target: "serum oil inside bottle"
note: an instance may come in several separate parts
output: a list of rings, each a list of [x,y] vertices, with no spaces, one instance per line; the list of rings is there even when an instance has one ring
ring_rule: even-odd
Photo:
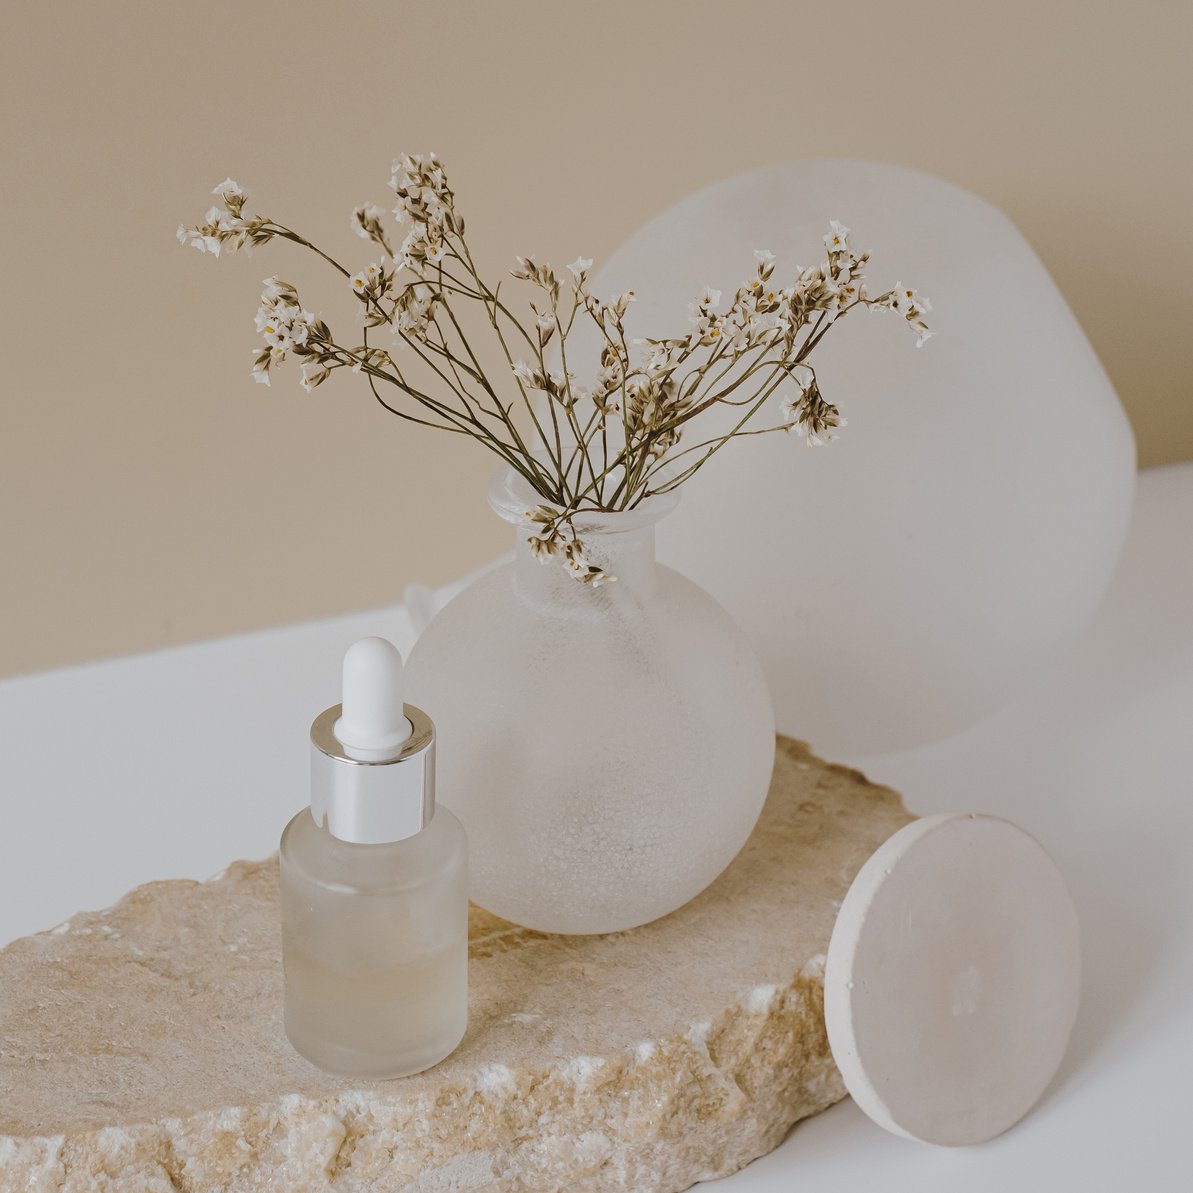
[[[320,1068],[337,1074],[377,1079],[404,1076],[430,1067],[455,1050],[467,1026],[467,896],[465,835],[459,820],[434,800],[434,726],[422,711],[402,701],[402,663],[400,653],[384,638],[366,638],[349,649],[344,661],[343,703],[322,713],[311,726],[312,802],[285,827],[280,848],[285,1030],[295,1048]]]

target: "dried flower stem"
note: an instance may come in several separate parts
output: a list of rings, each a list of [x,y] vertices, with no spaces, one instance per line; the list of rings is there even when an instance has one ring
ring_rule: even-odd
[[[381,208],[367,204],[352,211],[352,231],[381,248],[383,257],[356,274],[287,225],[245,213],[246,195],[230,178],[213,190],[223,206],[212,206],[202,224],[177,230],[179,241],[216,256],[281,238],[311,250],[334,268],[361,302],[360,344],[340,342],[323,320],[303,308],[292,284],[267,278],[256,320],[265,345],[254,354],[253,379],[269,385],[272,370],[291,355],[300,359],[302,387],[310,392],[340,368],[363,374],[378,404],[407,422],[472,436],[522,476],[544,503],[527,512],[535,554],[560,561],[579,579],[595,586],[611,578],[588,561],[572,520],[582,512],[626,510],[684,483],[734,438],[792,430],[812,447],[831,442],[847,421],[823,397],[809,357],[835,322],[859,306],[899,313],[917,334],[917,347],[932,335],[922,317],[931,307],[926,299],[900,284],[874,298],[868,295],[863,271],[870,254],[853,252],[845,226],[831,222],[822,263],[799,271],[787,287],[774,287],[775,258],[768,251],[757,251],[755,272],[720,310],[721,292],[709,288],[691,304],[690,330],[668,338],[639,340],[641,359],[632,360],[624,323],[633,290],[606,301],[592,294],[586,282],[592,262],[581,258],[569,265],[568,297],[551,265],[520,257],[511,274],[534,289],[527,314],[517,314],[483,278],[465,241],[465,225],[441,164],[433,155],[399,157],[393,167],[394,215],[408,230],[398,250],[393,250]],[[469,340],[460,305],[478,304],[509,370],[498,382],[490,377]],[[599,365],[590,383],[581,384],[570,366],[568,343],[580,320],[599,333]],[[719,405],[736,411],[730,430],[679,448],[688,424]],[[384,325],[433,380],[433,394],[386,350],[370,342],[370,331]],[[780,424],[749,427],[785,383],[795,387],[782,403]],[[421,414],[386,400],[381,385],[394,386]],[[510,342],[525,350],[516,358]]]

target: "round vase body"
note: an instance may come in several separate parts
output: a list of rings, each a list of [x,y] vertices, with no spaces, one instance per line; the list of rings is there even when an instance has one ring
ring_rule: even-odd
[[[440,611],[413,649],[405,670],[410,694],[437,722],[437,797],[463,820],[469,836],[471,896],[482,908],[531,929],[563,933],[601,933],[627,929],[668,914],[698,894],[727,866],[752,831],[768,790],[774,755],[774,719],[765,678],[746,637],[718,604],[697,585],[654,560],[654,521],[675,502],[658,496],[631,512],[576,517],[589,558],[617,579],[597,587],[574,580],[556,560],[537,561],[526,542],[531,527],[519,525],[516,560],[481,576]],[[494,508],[512,521],[538,499],[503,498],[514,488],[508,481],[494,486]]]
[[[780,731],[811,741],[819,751],[847,757],[913,747],[962,730],[1010,699],[1088,625],[1114,572],[1130,519],[1135,483],[1134,439],[1115,391],[1060,292],[1027,242],[1005,215],[975,195],[928,175],[874,162],[804,161],[774,164],[717,182],[656,216],[626,242],[591,280],[592,292],[606,297],[634,286],[639,297],[625,320],[629,336],[676,335],[692,297],[711,284],[729,295],[753,269],[752,249],[769,249],[777,255],[775,279],[781,286],[823,255],[822,237],[832,217],[851,225],[855,248],[875,250],[867,271],[875,295],[901,280],[931,297],[934,338],[919,352],[900,318],[857,312],[835,327],[813,356],[822,390],[851,422],[837,444],[810,451],[795,436],[767,435],[729,445],[684,485],[682,507],[659,528],[659,556],[707,589],[749,634],[767,671]],[[732,407],[702,415],[700,438],[728,431],[740,412]],[[781,390],[757,417],[758,427],[781,422]]]

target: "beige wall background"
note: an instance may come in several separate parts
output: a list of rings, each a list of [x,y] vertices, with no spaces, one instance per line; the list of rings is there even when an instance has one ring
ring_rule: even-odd
[[[248,379],[259,279],[271,272],[312,284],[323,276],[288,244],[217,262],[176,246],[174,228],[203,214],[211,187],[228,173],[250,189],[260,208],[364,264],[369,251],[346,226],[353,204],[383,200],[393,153],[434,148],[449,165],[479,258],[496,272],[516,253],[602,258],[655,211],[716,178],[781,158],[834,155],[888,160],[937,173],[987,197],[1009,213],[1047,263],[1109,370],[1134,424],[1143,466],[1193,458],[1193,338],[1188,329],[1192,253],[1193,5],[1174,3],[886,3],[528,2],[204,4],[59,1],[6,6],[0,77],[3,130],[3,421],[0,438],[0,674],[16,673],[396,601],[410,578],[443,583],[506,549],[508,531],[483,505],[490,458],[467,441],[399,424],[347,382],[304,395],[291,376],[268,391]]]

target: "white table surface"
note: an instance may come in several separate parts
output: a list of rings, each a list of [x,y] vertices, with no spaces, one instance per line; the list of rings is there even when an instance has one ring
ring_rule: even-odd
[[[1193,1189],[1193,1164],[1186,1144],[1193,1108],[1193,792],[1193,464],[1143,473],[1133,530],[1120,572],[1097,621],[1070,656],[999,713],[967,732],[934,746],[884,757],[843,759],[901,790],[913,811],[979,810],[1009,817],[1039,837],[1065,872],[1082,918],[1086,967],[1084,1000],[1072,1047],[1055,1085],[1034,1114],[1004,1137],[976,1149],[938,1149],[885,1135],[848,1101],[796,1127],[782,1147],[716,1186],[739,1193],[879,1189],[886,1193],[1009,1193],[1013,1190],[1140,1191]],[[341,652],[359,636],[380,632],[407,648],[414,628],[400,607],[0,682],[0,942],[55,925],[77,910],[103,907],[140,882],[169,877],[206,878],[235,858],[270,854],[285,821],[307,798],[307,730],[313,714],[336,700]]]

